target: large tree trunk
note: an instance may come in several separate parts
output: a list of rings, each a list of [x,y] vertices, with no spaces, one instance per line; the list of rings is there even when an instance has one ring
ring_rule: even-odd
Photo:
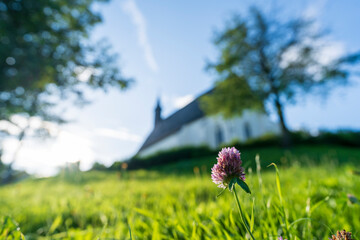
[[[278,97],[275,100],[275,104],[281,127],[282,135],[282,145],[285,147],[289,147],[291,144],[291,138],[290,133],[287,127],[284,115],[283,108],[283,107]]]

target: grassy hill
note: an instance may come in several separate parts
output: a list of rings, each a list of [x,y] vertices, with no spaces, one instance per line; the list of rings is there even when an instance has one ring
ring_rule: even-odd
[[[170,165],[147,170],[112,172],[91,172],[60,176],[44,179],[31,179],[14,184],[0,187],[0,237],[19,234],[17,226],[27,239],[130,239],[130,232],[133,239],[245,239],[245,230],[242,225],[232,195],[228,192],[216,199],[219,190],[210,180],[210,167],[216,161],[214,156],[188,161],[181,161]],[[260,153],[262,171],[257,173],[254,166],[247,174],[247,182],[251,188],[252,196],[239,190],[240,198],[252,224],[255,237],[259,239],[276,239],[281,234],[290,239],[326,239],[337,230],[344,229],[353,232],[355,239],[359,239],[360,220],[360,206],[355,198],[360,196],[360,178],[358,174],[360,149],[318,147],[314,149],[309,146],[297,147],[290,152],[275,148],[265,148],[243,151],[242,156],[245,165],[252,166],[255,154]],[[281,215],[281,206],[275,181],[275,173],[273,168],[264,168],[271,161],[283,162],[280,172],[282,194],[284,199],[285,215]],[[347,194],[355,195],[351,199],[354,203],[350,202]]]
[[[360,159],[360,132],[354,131],[339,130],[334,132],[325,131],[321,131],[317,136],[313,136],[306,132],[300,131],[291,133],[291,140],[292,144],[290,148],[282,149],[282,137],[274,135],[266,135],[259,138],[249,140],[245,142],[235,142],[230,145],[235,147],[241,151],[246,160],[247,167],[255,167],[254,156],[259,153],[267,164],[274,163],[287,165],[295,162],[292,155],[303,164],[319,164],[325,159],[334,162],[342,163],[353,162]],[[128,169],[152,169],[172,165],[176,165],[175,171],[183,170],[188,171],[190,165],[197,166],[203,165],[211,167],[215,160],[214,156],[216,156],[219,150],[210,149],[205,146],[184,146],[182,147],[161,151],[149,156],[143,157],[135,156],[127,160]],[[124,161],[116,161],[108,170],[121,170]],[[98,163],[97,169],[103,169],[106,167]],[[184,162],[187,166],[182,167]],[[287,161],[292,158],[292,161]]]
[[[351,164],[359,166],[360,162],[360,148],[348,147],[332,145],[299,145],[288,149],[284,149],[280,147],[269,147],[247,148],[239,148],[243,162],[243,167],[255,170],[256,168],[255,156],[259,155],[263,166],[267,166],[272,163],[275,163],[280,166],[287,167],[300,165],[304,167],[312,167],[318,165],[329,165],[338,166],[346,164]],[[187,158],[166,164],[158,165],[148,168],[153,170],[157,170],[165,172],[186,173],[193,172],[193,168],[201,168],[205,171],[211,172],[211,168],[216,162],[217,152],[211,155],[194,158]]]

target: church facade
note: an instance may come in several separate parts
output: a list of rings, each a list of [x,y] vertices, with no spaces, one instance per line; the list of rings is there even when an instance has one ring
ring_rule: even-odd
[[[266,114],[250,110],[245,110],[241,116],[225,119],[221,115],[211,116],[207,116],[200,107],[199,102],[200,96],[181,109],[164,119],[162,118],[160,101],[158,100],[155,110],[155,123],[152,131],[140,148],[137,155],[141,157],[145,157],[156,153],[174,148],[189,146],[207,146],[211,148],[216,148],[224,144],[232,142],[236,140],[242,142],[268,134],[280,134],[280,127],[278,123],[272,122]]]

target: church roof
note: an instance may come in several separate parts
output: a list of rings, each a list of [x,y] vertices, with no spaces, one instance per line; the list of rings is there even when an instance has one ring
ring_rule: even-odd
[[[174,133],[181,129],[185,125],[191,122],[201,118],[205,115],[201,109],[199,105],[199,100],[202,95],[198,97],[190,103],[181,109],[177,111],[165,119],[161,120],[158,124],[156,124],[153,130],[147,138],[139,150],[139,152],[149,147],[157,142]],[[210,92],[209,90],[205,95]]]

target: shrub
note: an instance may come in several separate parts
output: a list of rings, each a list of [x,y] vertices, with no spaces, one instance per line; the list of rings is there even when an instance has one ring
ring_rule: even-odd
[[[186,147],[176,148],[165,151],[159,152],[147,157],[143,158],[136,156],[126,161],[128,165],[128,170],[134,169],[147,168],[154,167],[166,164],[171,163],[177,162],[181,160],[191,159],[214,154],[216,151],[212,150],[206,146],[196,147],[192,147],[188,146]],[[110,168],[110,170],[120,170],[121,168],[122,162],[115,162]]]
[[[144,168],[144,169],[163,165],[171,163],[180,162],[178,161],[208,156],[215,154],[220,149],[211,149],[205,146],[198,147],[186,146],[187,147],[176,148],[164,151],[161,151],[147,157],[140,157],[136,155],[132,158],[125,161],[128,165],[127,169],[131,170]],[[360,147],[360,132],[341,130],[335,132],[325,131],[321,131],[317,136],[313,136],[309,133],[305,131],[297,131],[291,133],[292,145],[336,145],[348,147]],[[245,142],[232,141],[231,145],[239,149],[252,149],[267,147],[282,147],[282,140],[280,136],[274,135],[265,135],[255,139],[250,139]],[[121,170],[122,161],[117,161],[107,170]],[[230,144],[226,144],[227,147]]]

